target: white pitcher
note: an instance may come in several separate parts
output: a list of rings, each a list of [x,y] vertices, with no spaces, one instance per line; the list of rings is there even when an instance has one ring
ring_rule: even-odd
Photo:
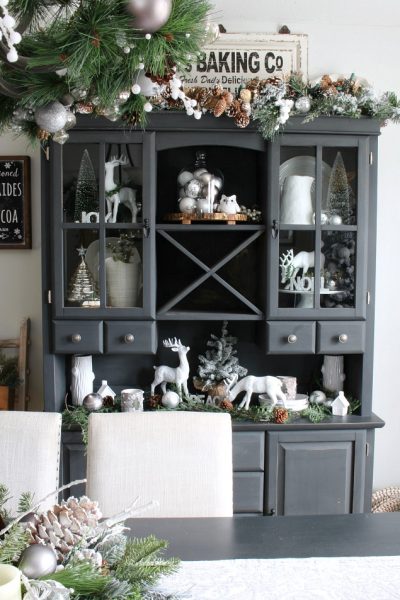
[[[311,194],[311,188],[315,177],[296,175],[287,176],[284,182],[281,200],[281,209],[280,222],[284,224],[313,224],[313,210]]]

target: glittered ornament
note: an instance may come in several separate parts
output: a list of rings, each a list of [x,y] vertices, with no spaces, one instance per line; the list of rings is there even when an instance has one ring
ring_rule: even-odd
[[[178,184],[182,186],[183,186],[193,179],[193,173],[187,170],[184,170],[180,172],[177,178]]]
[[[66,122],[64,126],[64,130],[68,130],[72,128],[76,125],[76,118],[75,114],[70,111],[67,111],[67,118]]]
[[[101,395],[93,392],[94,393],[90,393],[85,396],[82,403],[85,408],[90,412],[99,410],[103,405],[103,399]]]
[[[118,104],[121,104],[126,103],[130,96],[130,91],[128,90],[123,90],[118,94],[117,101]]]
[[[127,3],[127,9],[135,18],[133,23],[133,27],[148,32],[156,32],[167,22],[170,16],[172,7],[172,0],[129,0]]]
[[[40,128],[53,133],[57,132],[63,129],[67,121],[67,111],[64,105],[57,101],[53,101],[42,107],[37,108],[35,112],[35,119],[36,123]]]
[[[308,96],[303,96],[298,98],[295,102],[295,108],[297,112],[304,114],[309,112],[311,108],[311,100]]]
[[[202,188],[202,184],[197,179],[193,179],[187,183],[185,187],[186,196],[192,198],[198,198],[201,192]]]
[[[325,402],[326,398],[326,394],[321,390],[314,390],[310,395],[308,400],[312,403],[318,404],[322,404]]]
[[[50,546],[39,544],[32,544],[25,549],[22,553],[18,567],[28,579],[36,579],[55,572],[57,565],[57,558],[55,553]]]
[[[52,137],[53,141],[54,141],[62,145],[67,142],[69,138],[69,134],[63,129],[60,130],[55,133],[54,133]]]
[[[180,403],[180,399],[179,395],[175,392],[171,390],[163,394],[161,401],[162,405],[166,408],[172,409],[176,408],[179,404]]]
[[[338,225],[342,224],[342,218],[340,215],[336,214],[332,214],[329,218],[329,224],[334,225]]]

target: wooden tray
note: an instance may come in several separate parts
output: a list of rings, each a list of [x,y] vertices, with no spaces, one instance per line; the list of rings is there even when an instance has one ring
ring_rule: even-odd
[[[243,214],[234,214],[232,215],[220,212],[212,213],[204,213],[202,216],[190,213],[184,213],[178,212],[176,213],[167,213],[164,218],[167,221],[177,221],[183,224],[190,224],[193,222],[225,222],[229,225],[233,225],[240,221],[247,221],[247,215]]]

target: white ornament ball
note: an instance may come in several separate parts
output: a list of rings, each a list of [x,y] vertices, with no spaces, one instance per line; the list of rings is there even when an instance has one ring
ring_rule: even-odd
[[[172,409],[176,408],[179,404],[180,403],[180,399],[179,395],[175,392],[170,390],[165,393],[162,397],[161,402],[164,407]]]
[[[18,54],[15,48],[13,47],[12,46],[7,54],[7,60],[11,63],[18,61]]]
[[[187,196],[191,198],[198,198],[201,192],[202,188],[202,184],[196,179],[193,179],[187,183],[185,187],[185,191]]]
[[[19,32],[15,31],[11,31],[9,35],[9,40],[12,45],[20,43],[22,39],[22,37]]]
[[[329,223],[332,225],[338,225],[342,224],[342,218],[341,216],[337,214],[332,214],[329,219]]]
[[[42,129],[51,133],[57,132],[63,129],[67,121],[67,110],[61,102],[55,101],[36,109],[35,114],[35,120],[37,125]]]
[[[179,202],[179,208],[180,212],[187,213],[193,213],[196,209],[197,204],[195,199],[188,197],[183,197]]]
[[[199,178],[201,174],[207,173],[207,169],[203,167],[196,169],[193,174],[194,178]]]
[[[128,46],[127,46],[123,48],[123,52],[126,54],[129,54],[131,52],[131,48]]]
[[[16,24],[15,19],[10,15],[8,14],[4,16],[2,20],[3,21],[3,25],[8,29],[12,29],[15,25]]]
[[[140,93],[141,91],[141,86],[137,83],[133,85],[131,89],[132,93],[136,95]]]
[[[127,4],[127,9],[135,18],[132,26],[136,29],[141,29],[147,32],[154,32],[159,30],[168,20],[170,16],[172,7],[172,0],[129,0]]]
[[[322,404],[324,403],[326,399],[326,395],[323,391],[319,390],[315,390],[310,394],[309,399],[310,403]]]
[[[148,33],[145,35],[145,39],[148,40],[150,40],[152,36],[150,35],[152,34]]]
[[[321,211],[320,219],[321,225],[325,225],[328,224],[328,215],[326,213],[322,212]]]
[[[144,111],[147,112],[151,112],[153,108],[152,104],[150,102],[146,102],[143,107]]]
[[[183,171],[178,175],[177,180],[179,185],[183,186],[187,183],[193,179],[193,173],[192,173],[188,171]]]
[[[300,113],[305,114],[309,112],[311,108],[311,102],[310,98],[306,96],[302,96],[295,101],[295,107],[296,111]]]
[[[211,180],[213,177],[213,175],[211,173],[205,172],[198,176],[199,181],[200,181],[204,184],[208,184]]]
[[[18,567],[28,579],[36,579],[55,572],[57,565],[57,558],[55,553],[50,546],[39,544],[34,544],[27,547],[22,553]]]

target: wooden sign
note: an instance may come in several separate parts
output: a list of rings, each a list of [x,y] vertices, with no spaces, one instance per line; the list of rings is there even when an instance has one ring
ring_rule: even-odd
[[[180,75],[185,87],[207,87],[211,88],[216,85],[220,85],[234,93],[248,81],[255,78],[264,79],[277,76],[281,78],[294,72],[301,72],[305,80],[307,78],[308,66],[308,35],[280,34],[252,34],[222,34],[212,45],[204,47],[204,53],[198,58],[197,62],[192,64],[189,69]]]
[[[31,239],[30,191],[30,158],[27,156],[0,156],[0,249],[28,249],[32,248]]]

